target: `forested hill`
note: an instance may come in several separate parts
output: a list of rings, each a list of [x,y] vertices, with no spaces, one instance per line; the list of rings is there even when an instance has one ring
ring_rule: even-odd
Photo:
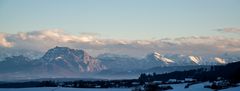
[[[230,80],[232,82],[239,82],[240,80],[240,62],[233,62],[235,63],[230,63],[226,65],[218,66],[212,66],[211,69],[208,69],[204,68],[192,70],[186,71],[177,71],[169,73],[161,74],[155,74],[155,73],[151,75],[152,74],[141,74],[139,78],[140,81],[153,81],[157,80],[166,81],[170,79],[177,79],[179,80],[187,78],[192,78],[196,79],[200,81],[211,81],[215,80],[219,77],[222,77],[223,79]]]

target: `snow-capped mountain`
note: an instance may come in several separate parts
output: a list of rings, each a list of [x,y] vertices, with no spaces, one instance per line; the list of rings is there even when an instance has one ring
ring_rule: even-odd
[[[224,53],[221,55],[219,56],[224,59],[227,63],[239,61],[240,59],[240,53]]]
[[[149,54],[142,58],[137,58],[126,55],[109,54],[107,53],[99,55],[95,58],[91,56],[83,50],[73,49],[66,47],[56,47],[51,49],[50,49],[41,57],[37,59],[31,59],[27,57],[23,56],[14,56],[5,58],[3,61],[0,61],[0,77],[11,76],[24,76],[28,75],[28,77],[34,75],[36,76],[45,75],[45,77],[54,76],[79,76],[89,74],[96,74],[94,75],[103,74],[116,74],[114,73],[123,74],[138,74],[142,72],[152,72],[157,70],[163,72],[164,67],[172,70],[183,70],[185,65],[185,70],[195,68],[194,66],[202,67],[200,66],[220,65],[229,63],[239,61],[240,57],[235,55],[226,54],[217,56],[200,56],[194,55],[172,54],[162,54],[158,52],[149,53]]]
[[[142,69],[146,69],[155,67],[159,67],[176,66],[185,66],[204,65],[220,65],[229,63],[230,62],[225,60],[227,60],[220,56],[195,56],[191,55],[173,54],[164,54],[166,55],[156,52],[154,52],[147,55],[147,56],[141,59],[136,58],[127,56],[128,55],[122,56],[124,55],[108,54],[103,54],[98,56],[97,59],[102,60],[100,61],[110,69],[117,69],[121,70],[126,69],[137,69],[135,68]]]
[[[174,54],[168,54],[164,55],[156,52],[153,53],[149,55],[154,55],[152,56],[150,56],[150,59],[148,55],[147,57],[147,60],[152,60],[156,60],[156,59],[161,61],[161,62],[165,63],[165,65],[173,66],[177,66],[192,65],[219,65],[229,63],[225,61],[226,60],[220,57],[214,56],[196,56],[190,55]],[[151,59],[151,58],[151,57],[153,58]]]
[[[228,63],[222,58],[213,56],[213,57],[198,56],[187,55],[185,56],[184,56],[186,60],[187,61],[191,61],[189,63],[195,64],[198,65],[220,65]],[[178,61],[177,59],[176,61]]]
[[[46,53],[40,60],[41,61],[44,63],[44,66],[55,68],[65,67],[63,68],[68,69],[73,72],[91,72],[100,71],[104,69],[106,69],[98,60],[94,58],[84,51],[82,50],[72,49],[65,47],[55,47],[55,48],[48,50]]]
[[[52,49],[51,49],[46,52],[44,56],[38,59],[32,60],[26,57],[22,56],[18,56],[8,57],[4,60],[0,62],[0,72],[12,73],[21,74],[26,74],[30,73],[32,75],[53,75],[66,76],[77,75],[81,75],[84,73],[91,73],[98,72],[102,70],[106,69],[106,67],[100,63],[100,61],[94,58],[84,51],[82,50],[72,49],[65,47],[56,47]]]
[[[155,65],[157,64],[159,66],[168,66],[175,63],[174,61],[168,58],[164,57],[165,56],[157,52],[155,52],[153,53],[148,54],[144,60],[145,60],[150,63],[154,63],[152,64]]]
[[[174,61],[172,61],[172,60],[165,57],[159,53],[158,52],[155,52],[151,55],[153,55],[155,59],[160,61],[166,64],[174,63]]]

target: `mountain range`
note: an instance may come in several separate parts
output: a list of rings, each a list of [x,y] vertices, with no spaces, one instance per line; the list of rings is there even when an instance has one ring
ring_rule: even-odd
[[[236,56],[230,56],[229,54],[225,54],[222,56],[199,56],[191,55],[173,54],[166,54],[166,55],[158,53],[159,52],[152,52],[154,53],[150,53],[143,58],[136,58],[125,55],[107,54],[102,54],[97,57],[96,58],[100,60],[107,68],[123,70],[138,69],[147,69],[157,67],[162,67],[181,66],[189,66],[208,65],[222,65],[233,62],[239,59],[240,59],[240,57]]]
[[[164,72],[180,70],[196,69],[196,68],[214,65],[224,65],[240,59],[236,56],[231,56],[227,54],[220,56],[195,56],[191,55],[173,54],[161,54],[157,52],[150,53],[143,58],[137,58],[126,55],[108,54],[110,53],[101,54],[96,57],[93,57],[85,51],[77,49],[73,49],[66,47],[60,47],[56,46],[56,47],[48,50],[42,57],[35,59],[31,59],[27,57],[21,55],[17,56],[6,57],[3,61],[0,61],[0,78],[6,77],[21,78],[52,77],[65,77],[72,76],[79,77],[77,76],[96,75],[109,75],[116,74],[120,75],[137,74],[137,75],[143,72]]]

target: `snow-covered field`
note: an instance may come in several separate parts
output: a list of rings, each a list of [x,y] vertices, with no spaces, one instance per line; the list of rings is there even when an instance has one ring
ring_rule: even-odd
[[[204,85],[209,84],[206,82],[204,83],[203,83],[192,85],[188,88],[185,89],[184,86],[185,88],[186,83],[182,84],[174,84],[170,85],[174,88],[171,90],[167,90],[170,91],[213,91],[213,90],[206,88],[204,88]]]
[[[70,88],[54,87],[42,87],[40,88],[0,88],[0,91],[131,91],[131,88]],[[205,83],[201,83],[193,85],[188,88],[185,89],[184,86],[185,88],[186,83],[182,84],[174,84],[170,85],[175,89],[169,90],[167,91],[215,91],[207,88],[202,87],[205,85],[210,83],[206,82],[203,82]],[[220,90],[218,91],[240,91],[240,86],[236,87]]]
[[[221,90],[218,91],[240,91],[240,86],[236,87],[230,88],[227,89]]]
[[[0,91],[131,91],[130,87],[129,89],[123,88],[115,88],[103,89],[99,88],[101,89],[97,88],[98,89],[92,88],[64,88],[50,87],[43,87],[39,88],[9,88],[5,89],[4,87],[4,89],[0,88]]]
[[[203,82],[205,83],[201,83],[193,85],[192,85],[188,88],[185,89],[184,86],[185,88],[186,83],[182,84],[174,84],[170,85],[174,88],[171,90],[167,90],[170,91],[215,91],[213,90],[208,88],[204,88],[204,85],[210,84],[207,82]],[[236,87],[226,89],[220,90],[218,91],[240,91],[240,86]]]

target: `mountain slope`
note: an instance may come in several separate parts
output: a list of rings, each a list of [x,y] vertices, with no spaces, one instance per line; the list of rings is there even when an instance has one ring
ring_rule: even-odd
[[[98,59],[111,70],[116,71],[130,71],[139,69],[143,69],[144,70],[156,67],[160,67],[179,66],[187,66],[206,65],[223,65],[229,63],[226,59],[216,56],[195,56],[191,55],[173,54],[166,54],[166,55],[158,53],[159,52],[155,52],[148,54],[148,55],[141,59],[136,58],[125,55],[109,54],[105,53],[100,55],[96,58]]]
[[[20,72],[24,72],[24,71],[26,72],[30,70],[33,66],[32,64],[32,60],[31,60],[28,58],[21,55],[19,56],[14,56],[5,58],[4,60],[0,62],[0,72],[3,73],[9,73]]]
[[[106,67],[100,63],[100,61],[94,58],[84,51],[82,50],[71,49],[66,47],[56,47],[47,51],[44,56],[38,59],[32,60],[28,58],[23,56],[19,56],[7,57],[4,61],[0,61],[0,72],[3,73],[4,71],[4,74],[0,74],[0,77],[5,75],[18,76],[22,76],[24,77],[25,75],[30,76],[39,76],[37,77],[46,76],[72,76],[83,75],[83,73],[91,73],[98,72],[102,70],[106,69]]]
[[[104,65],[109,69],[107,70],[118,71],[127,71],[139,69],[143,69],[145,67],[147,68],[147,64],[146,66],[143,66],[142,62],[144,61],[133,57],[131,57],[126,55],[122,55],[110,54],[104,53],[106,54],[102,54],[97,57],[97,59],[99,59],[103,65]]]
[[[91,72],[100,71],[107,68],[104,67],[106,66],[101,65],[99,61],[91,56],[89,54],[82,50],[71,49],[66,47],[55,47],[55,48],[48,50],[44,56],[39,60],[45,63],[44,64],[48,67],[56,68],[63,67],[66,69],[71,70],[73,72]]]

